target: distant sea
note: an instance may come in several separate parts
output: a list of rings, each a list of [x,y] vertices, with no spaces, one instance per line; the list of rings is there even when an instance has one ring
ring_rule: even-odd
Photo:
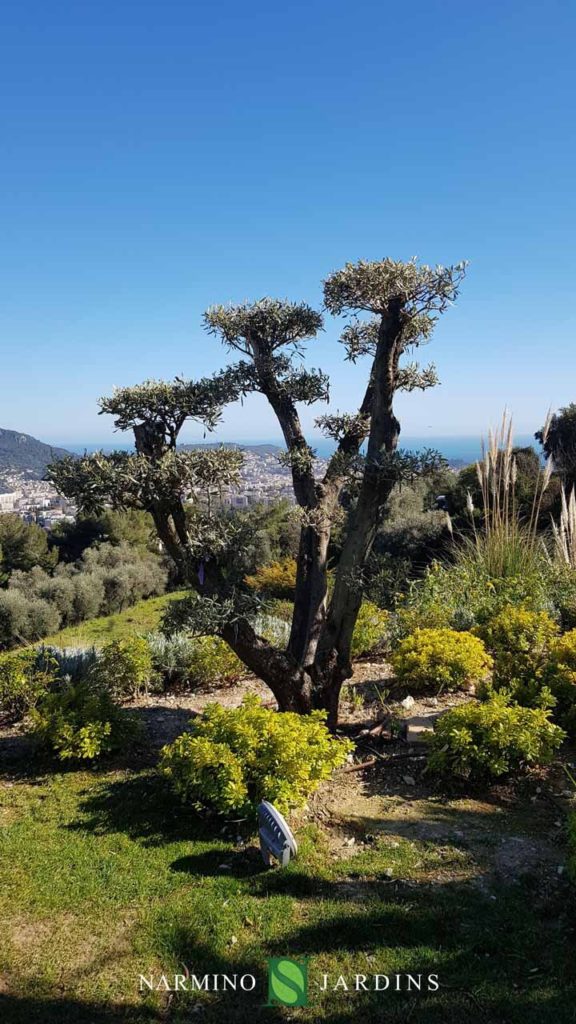
[[[477,435],[461,436],[417,436],[401,435],[401,448],[417,451],[427,448],[438,450],[450,463],[468,464],[479,458],[481,453],[481,437]],[[79,454],[101,450],[106,453],[116,450],[131,450],[132,445],[120,442],[115,445],[108,444],[57,442],[70,451]],[[282,441],[278,439],[238,439],[218,438],[213,441],[206,439],[205,443],[233,443],[252,446],[265,445],[276,445],[283,447]],[[334,443],[324,438],[309,438],[319,457],[328,457],[334,451]],[[519,434],[514,437],[514,444],[519,447],[532,446],[538,447],[532,434]],[[188,440],[184,443],[203,443]]]

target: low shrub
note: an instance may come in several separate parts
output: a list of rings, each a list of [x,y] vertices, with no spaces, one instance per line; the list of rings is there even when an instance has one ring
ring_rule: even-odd
[[[433,688],[439,691],[446,689],[453,690],[485,679],[492,666],[492,660],[480,639],[467,632],[459,632],[445,628],[435,629],[418,629],[411,635],[402,640],[390,658],[397,679],[414,690]]]
[[[545,667],[551,645],[558,633],[558,626],[547,613],[534,611],[522,606],[507,606],[475,631],[481,638],[494,659],[494,684],[496,688],[509,687],[513,682],[529,684],[541,677]]]
[[[210,636],[193,637],[182,631],[167,636],[161,633],[148,634],[147,639],[155,677],[161,681],[161,688],[166,689],[188,687],[194,689],[208,686],[220,682],[232,682],[240,678],[247,670],[228,645],[218,637]]]
[[[192,685],[201,687],[210,685],[221,681],[226,682],[232,682],[242,677],[246,672],[244,665],[228,645],[218,637],[212,636],[193,637],[191,657],[189,665],[190,674],[189,679]]]
[[[87,677],[94,667],[99,657],[99,651],[95,646],[61,648],[49,645],[43,645],[37,648],[37,663],[39,667],[48,664],[56,665],[60,676],[64,678],[68,677],[73,682]]]
[[[576,736],[576,629],[554,639],[550,647],[549,656],[543,675],[544,682],[549,689],[555,701],[554,717],[568,732],[572,737]]]
[[[288,598],[294,595],[297,567],[295,559],[287,558],[258,568],[255,573],[245,578],[246,585],[255,592],[271,598]]]
[[[387,635],[389,624],[389,613],[371,602],[365,600],[361,606],[354,629],[351,650],[351,656],[355,658],[368,653],[383,643]]]
[[[53,683],[57,674],[57,663],[52,659],[46,658],[43,664],[39,664],[36,650],[31,648],[0,655],[0,714],[14,721],[21,719],[32,709]]]
[[[266,639],[270,643],[278,647],[283,648],[287,645],[290,634],[290,623],[275,615],[262,613],[255,618],[254,623],[255,631]]]
[[[322,780],[329,777],[332,771],[344,762],[352,746],[350,742],[334,738],[326,728],[324,712],[314,712],[309,716],[271,711],[263,707],[257,696],[247,696],[240,708],[230,709],[217,704],[208,705],[201,717],[190,722],[190,730],[163,749],[160,767],[182,799],[198,808],[208,808],[223,813],[251,814],[262,799],[270,800],[282,811],[301,805]]]
[[[466,781],[473,785],[481,785],[528,767],[549,763],[565,736],[564,731],[549,720],[549,712],[542,708],[533,709],[510,703],[509,698],[501,694],[484,703],[472,702],[450,710],[438,719],[431,739],[428,760],[428,772],[447,781],[455,780]]]
[[[293,602],[288,599],[277,599],[269,603],[268,607],[270,614],[279,619],[289,624],[291,623],[293,615],[294,606]]]
[[[469,562],[453,565],[434,563],[421,579],[412,582],[407,593],[400,596],[395,608],[395,628],[398,636],[404,636],[418,627],[468,629],[486,623],[508,605],[520,606],[535,611],[545,611],[554,616],[561,614],[562,607],[576,606],[576,572],[569,575],[543,559],[538,568],[528,565],[520,574],[503,577],[493,577],[481,563]]]
[[[115,697],[135,697],[147,690],[153,671],[152,657],[147,639],[140,636],[128,636],[130,637],[116,639],[105,646],[95,664],[92,673],[97,684]]]
[[[77,760],[93,760],[121,748],[135,736],[136,730],[133,720],[115,704],[109,692],[93,686],[87,681],[75,684],[67,683],[58,691],[46,693],[32,710],[29,717],[29,729],[41,746],[53,752],[60,761]]]

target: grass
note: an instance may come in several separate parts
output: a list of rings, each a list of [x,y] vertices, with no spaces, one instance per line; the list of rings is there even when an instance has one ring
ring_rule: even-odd
[[[163,612],[172,601],[185,595],[184,591],[167,593],[159,597],[146,599],[118,613],[93,619],[62,629],[57,633],[44,639],[42,643],[60,647],[99,646],[111,641],[131,635],[153,631],[158,628]]]
[[[335,1024],[355,1021],[436,1024],[461,1024],[462,1020],[510,1024],[573,1023],[576,988],[572,913],[565,888],[544,896],[530,880],[504,887],[477,885],[483,863],[462,841],[408,839],[391,817],[360,851],[337,860],[331,852],[327,833],[311,823],[299,828],[300,855],[287,870],[264,872],[255,847],[237,845],[237,825],[225,830],[219,820],[203,821],[176,802],[154,771],[117,769],[10,778],[0,785],[0,1018],[6,1024],[120,1024],[205,1022],[318,1021]],[[255,973],[256,991],[197,994],[139,993],[138,975],[182,973],[184,963],[194,975]],[[266,958],[276,956],[309,957],[309,1007],[298,1009],[266,1007]],[[394,974],[439,974],[440,991],[433,993],[321,991],[317,985],[326,972],[335,984],[339,976]],[[509,822],[516,835],[519,821]]]

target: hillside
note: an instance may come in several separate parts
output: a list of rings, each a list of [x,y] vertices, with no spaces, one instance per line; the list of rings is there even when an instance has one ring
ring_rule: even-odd
[[[44,443],[27,434],[11,430],[0,428],[0,487],[6,486],[15,475],[29,479],[41,479],[44,475],[48,463],[67,454],[65,449],[54,447]]]

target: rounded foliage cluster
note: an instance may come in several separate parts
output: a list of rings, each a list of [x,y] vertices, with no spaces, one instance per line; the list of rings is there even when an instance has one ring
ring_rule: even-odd
[[[162,751],[161,769],[182,799],[198,808],[207,808],[224,813],[232,812],[249,813],[264,799],[271,801],[282,811],[301,805],[322,780],[346,760],[352,744],[332,737],[326,726],[324,712],[314,712],[309,717],[287,712],[281,713],[266,709],[256,696],[247,696],[239,708],[229,709],[217,704],[208,705],[201,717],[191,722],[190,731],[180,736]]]
[[[508,687],[515,682],[529,684],[535,679],[541,678],[551,646],[558,633],[558,626],[546,612],[535,612],[523,606],[510,606],[504,608],[485,624],[477,628],[476,633],[481,637],[494,659],[494,684],[496,688]]]
[[[528,708],[512,703],[502,694],[484,703],[472,702],[450,710],[437,720],[429,751],[428,770],[446,781],[455,779],[481,785],[524,768],[548,763],[564,738],[565,732],[549,720],[549,712],[540,708]]]
[[[483,680],[491,670],[492,660],[480,639],[466,632],[461,633],[447,628],[433,629],[419,629],[401,641],[390,659],[397,679],[414,690],[422,690],[433,688],[439,691],[446,689],[453,690]]]
[[[130,716],[115,704],[109,692],[93,686],[87,680],[76,684],[67,683],[60,689],[45,694],[30,713],[29,726],[40,745],[54,753],[59,760],[93,760],[120,748],[134,736],[135,726]]]

